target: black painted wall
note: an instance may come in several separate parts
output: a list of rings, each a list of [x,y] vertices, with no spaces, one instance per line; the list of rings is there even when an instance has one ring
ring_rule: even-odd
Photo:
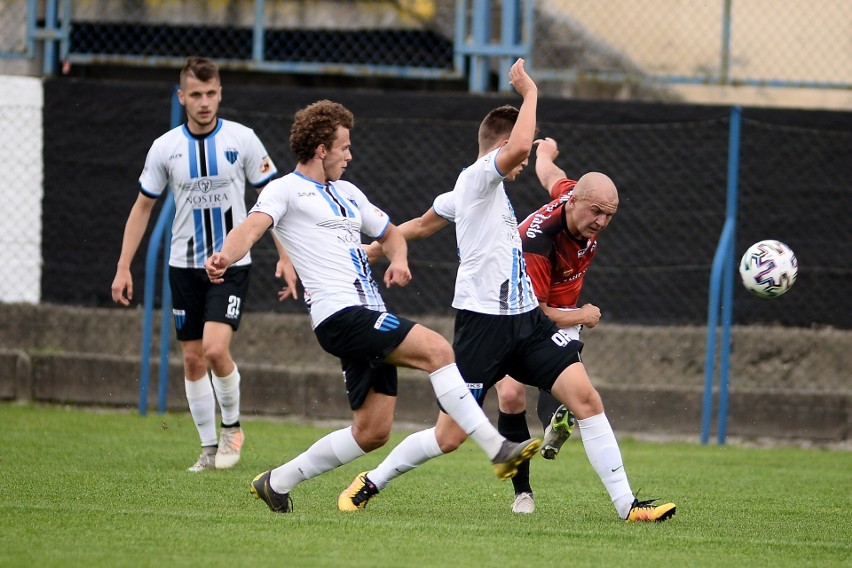
[[[724,107],[542,99],[538,111],[540,133],[560,142],[559,165],[575,178],[588,170],[606,171],[619,186],[621,205],[612,225],[600,237],[600,252],[587,278],[582,300],[600,305],[608,321],[649,324],[701,324],[706,321],[708,281],[712,259],[724,219],[727,174],[729,109]],[[852,328],[852,222],[852,113],[758,109],[744,109],[737,256],[754,241],[773,237],[788,243],[800,259],[799,281],[787,295],[768,301],[752,297],[736,285],[736,323]],[[89,306],[111,306],[110,288],[125,221],[138,189],[138,177],[151,141],[168,129],[172,84],[56,78],[45,83],[45,179],[42,288],[44,302]],[[518,97],[357,90],[297,89],[278,86],[229,86],[226,76],[221,116],[245,123],[257,131],[282,173],[294,164],[288,145],[290,119],[297,109],[321,97],[338,100],[354,111],[353,161],[346,175],[399,223],[428,209],[434,196],[451,188],[459,169],[476,159],[476,129],[485,112],[502,103],[519,104]],[[407,289],[387,291],[390,308],[409,314],[449,313],[455,269],[455,245],[451,229],[425,242],[412,244],[410,254],[415,279]],[[304,311],[302,304],[277,304],[273,277],[274,251],[266,239],[257,245],[248,310]],[[507,187],[520,220],[548,198],[535,180],[532,158],[527,173]],[[134,264],[136,304],[142,301],[144,242]]]

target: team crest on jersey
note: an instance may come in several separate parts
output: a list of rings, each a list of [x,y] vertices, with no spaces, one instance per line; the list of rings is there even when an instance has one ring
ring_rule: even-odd
[[[588,244],[587,245],[587,246],[579,250],[578,250],[577,254],[578,258],[582,258],[584,256],[589,252],[594,250],[596,247],[596,242],[592,242]]]
[[[237,149],[233,148],[227,148],[224,153],[227,160],[232,166],[236,162],[238,157],[238,153]]]

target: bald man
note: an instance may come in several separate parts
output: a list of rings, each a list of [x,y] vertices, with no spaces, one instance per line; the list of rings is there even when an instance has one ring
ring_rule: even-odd
[[[549,193],[552,200],[526,218],[519,227],[527,271],[540,306],[568,340],[579,340],[582,327],[595,327],[601,316],[600,308],[590,303],[578,306],[579,297],[586,272],[597,250],[596,237],[610,222],[618,207],[618,192],[612,180],[601,172],[590,172],[575,180],[569,179],[564,171],[554,163],[559,152],[555,139],[545,138],[536,141],[536,173],[541,184]],[[541,451],[544,459],[554,459],[573,430],[574,415],[549,393],[541,389],[536,412],[546,432]],[[511,440],[529,432],[526,417],[526,401],[524,385],[509,376],[496,385],[499,401],[498,431]],[[512,508],[515,513],[533,513],[535,506],[529,475],[529,463],[525,463],[512,481],[515,494]]]

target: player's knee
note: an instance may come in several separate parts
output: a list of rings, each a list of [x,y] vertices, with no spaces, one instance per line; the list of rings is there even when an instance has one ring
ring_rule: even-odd
[[[390,440],[390,430],[374,430],[372,429],[353,433],[357,443],[362,450],[367,453],[382,447]]]
[[[593,386],[588,389],[583,391],[576,399],[571,409],[574,414],[578,419],[582,419],[597,415],[604,412],[604,406],[600,394]]]
[[[429,336],[429,340],[423,344],[424,353],[430,372],[441,368],[455,362],[455,356],[451,345],[445,338],[436,332],[434,332]]]
[[[523,385],[515,383],[510,386],[503,386],[498,388],[499,406],[501,411],[507,414],[517,414],[526,410],[526,394]]]
[[[467,438],[467,436],[459,427],[454,429],[436,430],[436,439],[439,447],[442,453],[446,454],[456,450]]]
[[[201,353],[191,352],[184,352],[183,357],[185,375],[193,379],[201,376],[207,373],[207,363],[204,357]]]
[[[218,368],[223,367],[230,359],[230,352],[226,345],[224,345],[217,343],[205,343],[203,348],[204,352],[204,357],[209,363],[211,367]]]

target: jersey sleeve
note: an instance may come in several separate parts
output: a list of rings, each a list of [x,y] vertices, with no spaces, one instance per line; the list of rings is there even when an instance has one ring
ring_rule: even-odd
[[[551,199],[553,200],[557,199],[573,190],[577,183],[577,181],[566,178],[562,178],[553,184],[550,190]]]
[[[247,179],[254,187],[258,188],[263,186],[269,182],[277,173],[277,169],[262,143],[253,130],[249,129],[246,138],[246,148],[245,171]]]
[[[361,214],[361,232],[366,235],[372,238],[379,238],[383,236],[390,223],[390,218],[384,211],[373,205],[362,191],[350,183],[348,185],[353,194]]]
[[[166,161],[162,155],[162,145],[159,138],[152,145],[148,152],[143,170],[139,177],[140,191],[148,197],[156,199],[161,196],[168,183],[168,172],[166,166]]]
[[[527,269],[528,274],[532,283],[534,293],[539,302],[546,302],[550,292],[551,274],[552,266],[550,260],[546,257],[540,254],[525,252],[524,259]]]
[[[271,217],[274,225],[286,214],[289,208],[288,196],[293,193],[286,190],[286,185],[283,180],[273,180],[264,189],[260,194],[255,204],[249,212],[249,214],[256,212],[265,213]]]
[[[496,164],[496,157],[499,151],[499,147],[482,157],[469,167],[465,169],[460,177],[463,183],[456,186],[466,197],[461,198],[466,201],[479,199],[484,196],[492,194],[503,181],[504,175],[498,171]]]
[[[451,223],[455,222],[455,203],[454,194],[451,192],[447,192],[437,196],[433,202],[432,208],[437,215],[445,219]]]

